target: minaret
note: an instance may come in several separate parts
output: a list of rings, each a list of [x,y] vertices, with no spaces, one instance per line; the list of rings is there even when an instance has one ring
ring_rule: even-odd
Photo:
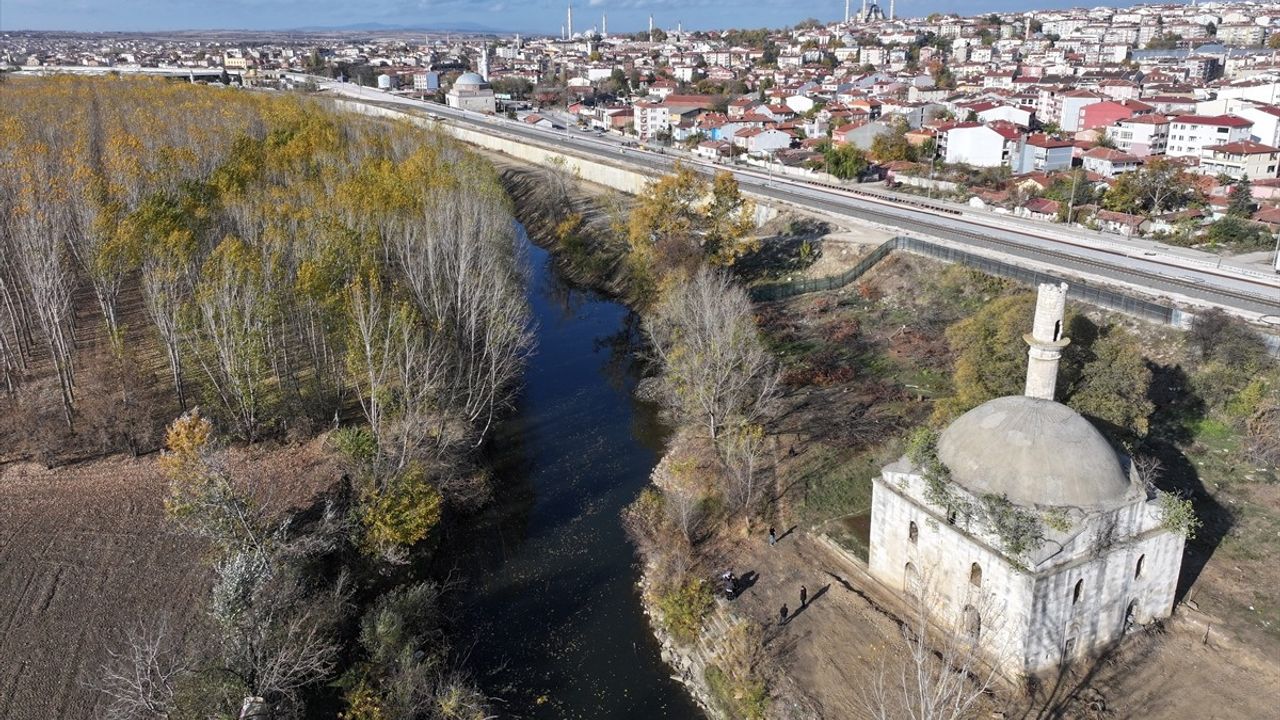
[[[867,0],[862,0],[862,7],[861,12],[859,16],[859,23],[863,23],[867,22]]]
[[[487,42],[482,42],[482,45],[478,62],[478,74],[487,82],[489,79],[489,68]]]
[[[567,10],[567,36],[570,41],[573,37],[573,21],[572,4],[569,4]]]
[[[895,21],[895,4],[896,0],[890,0],[889,11],[889,21]]]
[[[850,18],[850,4],[851,0],[845,0],[844,22],[846,26],[849,22]]]
[[[1032,331],[1023,338],[1029,347],[1028,353],[1029,359],[1024,394],[1029,397],[1054,400],[1059,361],[1064,347],[1071,341],[1062,334],[1068,285],[1064,283],[1058,284],[1044,283],[1039,286]]]
[[[608,37],[607,28],[607,14],[602,14],[601,35],[603,37]]]
[[[654,32],[654,27],[653,16],[649,14],[648,23],[648,28],[649,42],[653,42]]]

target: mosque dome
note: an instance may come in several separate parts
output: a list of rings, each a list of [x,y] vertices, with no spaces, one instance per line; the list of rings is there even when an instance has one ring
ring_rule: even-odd
[[[1091,423],[1074,410],[1055,401],[1027,396],[1006,396],[989,401],[960,416],[941,434],[937,446],[938,459],[950,470],[952,480],[975,495],[1002,495],[1015,504],[1088,508],[1113,506],[1126,499],[1132,487],[1116,451]]]
[[[468,88],[477,89],[487,84],[483,77],[477,73],[473,72],[467,72],[459,76],[453,86],[460,88]]]

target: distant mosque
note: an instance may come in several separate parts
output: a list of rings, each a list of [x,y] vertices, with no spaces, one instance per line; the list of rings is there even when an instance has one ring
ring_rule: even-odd
[[[1054,399],[1060,356],[1069,339],[1062,334],[1067,284],[1040,284],[1032,332],[1025,336],[1029,357],[1024,395],[994,398],[959,417],[938,436],[932,458],[921,468],[905,457],[885,467],[874,481],[868,571],[885,586],[907,597],[926,592],[933,619],[969,635],[1009,677],[1034,674],[1090,654],[1121,638],[1130,628],[1171,615],[1184,547],[1184,535],[1164,528],[1159,504],[1137,473],[1130,458],[1120,454],[1086,418]],[[1039,532],[1015,540],[1008,526],[998,529],[991,517],[1035,519]]]

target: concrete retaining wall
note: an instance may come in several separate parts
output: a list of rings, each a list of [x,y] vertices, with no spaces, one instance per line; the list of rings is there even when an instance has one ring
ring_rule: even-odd
[[[581,180],[633,195],[639,194],[647,184],[658,178],[647,172],[556,150],[508,137],[503,137],[462,127],[447,121],[435,121],[422,116],[386,107],[348,100],[330,99],[338,110],[398,121],[407,121],[420,127],[436,129],[468,144],[505,155],[530,164],[544,166],[561,163]],[[761,198],[752,196],[756,204],[755,223],[759,226],[777,216],[778,212]]]

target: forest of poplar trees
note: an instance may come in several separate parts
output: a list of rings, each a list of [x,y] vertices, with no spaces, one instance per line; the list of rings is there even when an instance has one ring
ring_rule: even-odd
[[[195,403],[225,431],[249,442],[330,421],[361,408],[388,461],[396,465],[480,439],[503,404],[531,340],[510,207],[491,168],[451,143],[424,130],[336,116],[303,99],[138,80],[58,78],[0,85],[0,401],[12,432],[36,429],[62,452],[71,444],[84,455],[117,450],[148,451],[159,443],[158,429]],[[22,447],[28,456],[43,458],[56,450],[33,438]]]

